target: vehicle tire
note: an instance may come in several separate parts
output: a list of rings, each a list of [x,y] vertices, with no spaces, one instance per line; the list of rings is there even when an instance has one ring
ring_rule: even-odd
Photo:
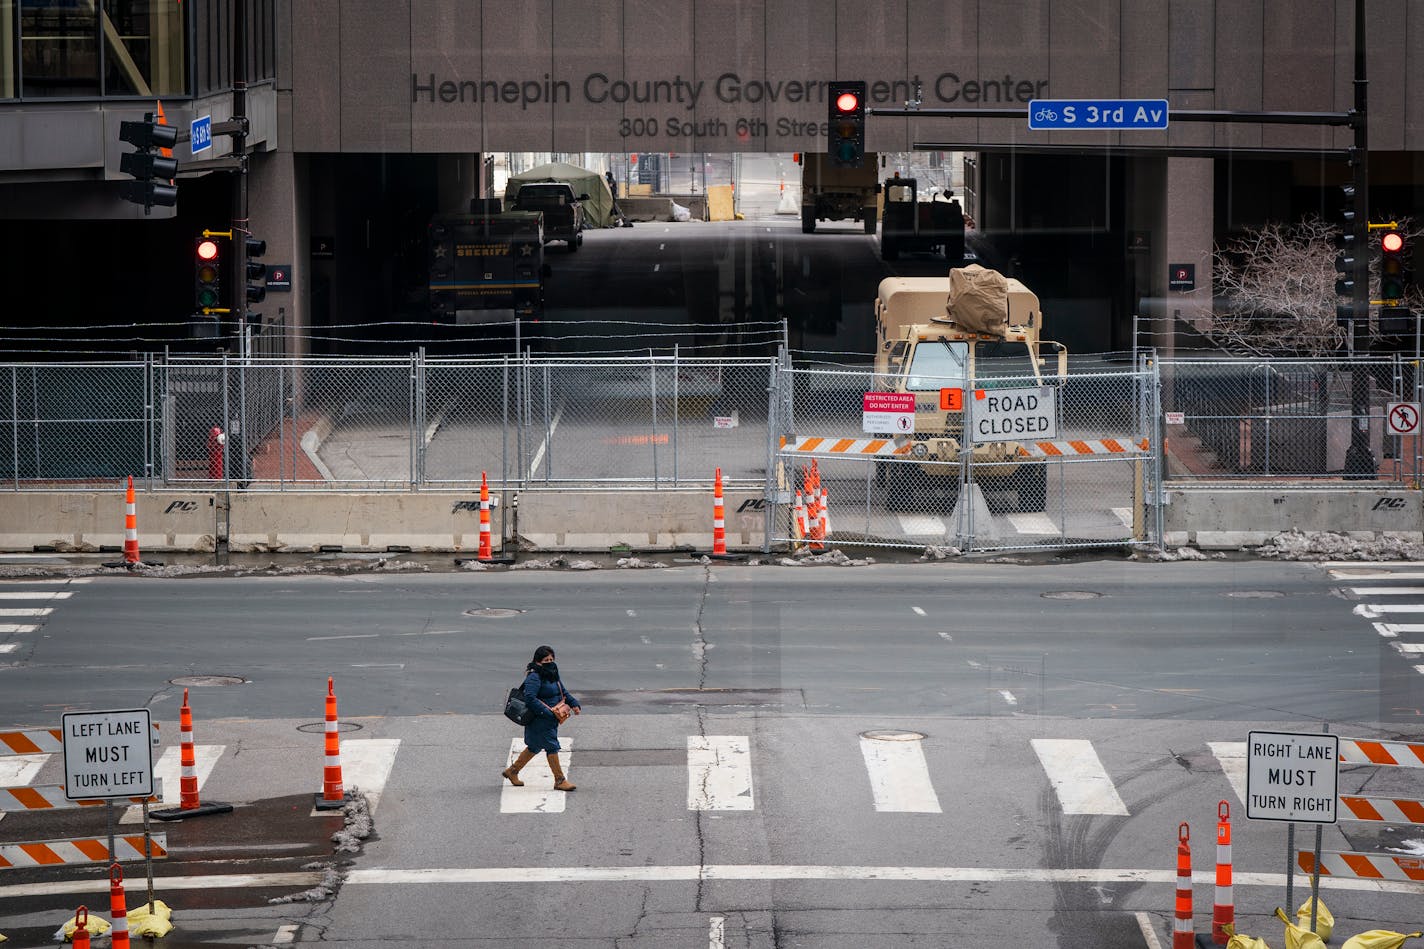
[[[816,218],[814,210],[803,209],[801,214],[802,224],[802,232],[807,234],[814,233],[816,225]]]
[[[1015,476],[1018,500],[1017,509],[1021,511],[1044,511],[1046,502],[1046,465],[1039,464],[1021,465]]]
[[[876,225],[875,210],[873,206],[863,209],[863,218],[864,234],[873,235],[876,231]]]

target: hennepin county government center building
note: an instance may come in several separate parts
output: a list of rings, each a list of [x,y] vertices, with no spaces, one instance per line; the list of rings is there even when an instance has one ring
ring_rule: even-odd
[[[321,350],[321,327],[374,325],[420,309],[429,218],[492,194],[491,156],[518,153],[597,160],[624,179],[635,158],[809,153],[826,149],[828,82],[852,79],[867,83],[866,152],[955,154],[966,216],[1054,313],[1059,336],[1078,352],[1127,349],[1136,319],[1158,322],[1150,337],[1160,347],[1212,305],[1212,248],[1245,227],[1312,216],[1338,221],[1359,130],[1342,123],[1268,121],[1261,113],[1346,114],[1357,107],[1355,0],[886,0],[75,0],[0,0],[0,257],[7,330],[115,323],[151,324],[149,349],[185,338],[194,315],[192,253],[197,234],[243,227],[267,244],[263,263],[278,271],[257,320],[281,353]],[[1368,178],[1372,219],[1416,216],[1424,187],[1424,0],[1364,0]],[[177,205],[145,207],[124,198],[135,177],[123,168],[122,126],[158,114],[175,129]],[[1030,130],[1033,100],[1165,100],[1174,115],[1166,128]],[[1187,112],[1257,113],[1258,121],[1185,121]],[[189,138],[194,121],[207,119],[201,143]],[[1191,265],[1191,279],[1172,279],[1180,264]]]

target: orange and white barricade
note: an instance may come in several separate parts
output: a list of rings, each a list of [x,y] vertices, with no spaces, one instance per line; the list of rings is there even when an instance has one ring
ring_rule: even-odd
[[[1396,856],[1358,852],[1322,852],[1318,871],[1321,876],[1350,877],[1364,879],[1416,882],[1424,882],[1424,858]],[[1314,873],[1316,866],[1313,851],[1297,851],[1297,865],[1304,873]]]
[[[1424,743],[1416,743],[1396,741],[1370,741],[1343,737],[1339,739],[1340,764],[1424,768]]]
[[[725,556],[727,552],[725,533],[725,513],[723,491],[722,472],[721,467],[716,467],[714,478],[713,527],[713,543],[712,552],[714,556]]]
[[[1344,795],[1340,795],[1338,799],[1341,806],[1347,813],[1340,814],[1341,819],[1349,820],[1383,822],[1410,824],[1424,824],[1424,801],[1411,799],[1377,798]]]
[[[141,565],[136,519],[136,502],[132,476],[128,476],[126,494],[125,523],[125,538],[123,547],[124,561],[129,567]]]
[[[1179,827],[1179,839],[1177,851],[1177,878],[1172,949],[1195,949],[1193,915],[1193,899],[1189,825],[1184,821]]]
[[[492,559],[492,548],[490,522],[490,495],[486,472],[482,471],[479,514],[479,536],[478,559],[484,562]]]

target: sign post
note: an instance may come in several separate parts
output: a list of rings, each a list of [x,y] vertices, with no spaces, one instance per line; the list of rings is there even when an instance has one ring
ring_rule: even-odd
[[[1312,909],[1311,932],[1315,931],[1323,824],[1337,821],[1339,738],[1331,734],[1252,731],[1248,735],[1247,758],[1247,815],[1249,819],[1289,821],[1287,850],[1288,854],[1286,904],[1293,905],[1294,836],[1295,822],[1316,823],[1315,855],[1311,886]]]

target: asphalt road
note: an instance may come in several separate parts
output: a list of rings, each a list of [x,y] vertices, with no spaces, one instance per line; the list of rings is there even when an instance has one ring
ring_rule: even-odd
[[[1211,920],[1215,822],[1221,800],[1233,808],[1237,908],[1243,930],[1280,941],[1269,913],[1284,902],[1285,824],[1246,820],[1239,753],[1252,728],[1423,740],[1424,676],[1359,607],[1361,581],[1317,565],[1250,561],[1159,563],[1072,559],[1037,563],[886,564],[835,568],[678,564],[654,570],[399,572],[201,578],[93,577],[82,583],[3,582],[8,607],[52,609],[1,640],[0,731],[58,726],[62,711],[148,707],[162,724],[171,768],[182,682],[189,682],[205,799],[235,803],[236,812],[164,825],[172,857],[156,862],[157,894],[177,912],[168,945],[488,946],[550,941],[607,947],[1169,946],[1178,824],[1191,824],[1198,932]],[[497,713],[536,644],[554,644],[566,683],[588,710],[562,729],[574,795],[503,788],[497,775],[520,732]],[[107,906],[102,874],[91,868],[0,870],[0,930],[20,946],[42,943],[79,901]],[[322,777],[321,717],[328,675],[335,678],[347,779],[371,798],[374,829],[357,854],[333,855],[327,838],[342,818],[308,816]],[[1343,936],[1376,926],[1413,931],[1423,884],[1327,880],[1323,894]],[[9,814],[0,824],[0,844],[104,831],[98,810]],[[1424,849],[1422,831],[1399,825],[1342,823],[1324,828],[1325,850]],[[1418,798],[1418,769],[1342,767],[1340,790]],[[319,880],[313,860],[332,863],[343,878],[333,897],[269,905]],[[4,783],[42,785],[63,780],[57,754]]]

